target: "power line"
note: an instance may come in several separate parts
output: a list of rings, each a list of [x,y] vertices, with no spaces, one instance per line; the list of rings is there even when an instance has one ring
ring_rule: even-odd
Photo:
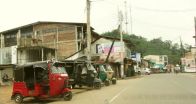
[[[172,27],[164,25],[154,24],[149,22],[145,22],[138,19],[133,19],[138,23],[148,25],[150,25],[156,27],[167,29],[177,30],[182,31],[182,30],[185,31],[193,31],[191,29],[178,27]]]
[[[167,9],[169,10],[158,9],[150,8],[138,7],[134,6],[135,9],[140,10],[154,12],[173,12],[171,13],[178,12],[196,12],[196,8],[180,9],[172,10]]]

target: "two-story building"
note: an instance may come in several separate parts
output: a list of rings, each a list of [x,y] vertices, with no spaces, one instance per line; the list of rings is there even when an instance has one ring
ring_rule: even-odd
[[[9,74],[9,77],[13,77],[11,72],[3,69],[7,69],[9,64],[9,70],[13,69],[13,64],[24,64],[28,62],[30,62],[41,61],[50,59],[55,58],[58,60],[62,60],[78,51],[83,49],[87,46],[86,27],[86,23],[82,23],[60,22],[50,22],[45,21],[41,22],[37,22],[29,24],[8,30],[0,32],[0,74],[7,73]],[[91,28],[92,38],[91,40],[94,41],[98,35],[98,34],[93,31],[93,28]]]

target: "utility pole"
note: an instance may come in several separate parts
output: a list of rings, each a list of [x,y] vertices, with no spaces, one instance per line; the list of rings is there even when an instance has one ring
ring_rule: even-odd
[[[131,31],[130,29],[130,34],[133,34],[133,26],[132,13],[132,6],[130,4],[130,27]]]
[[[90,20],[90,0],[86,0],[87,12],[87,52],[86,53],[88,61],[92,60],[91,59],[91,33]]]
[[[194,17],[194,21],[195,27],[194,26],[195,30],[195,36],[192,37],[195,38],[195,47],[196,45],[196,17]]]
[[[195,38],[195,46],[192,48],[196,48],[196,17],[194,17],[194,21],[195,27],[194,26],[195,30],[195,36],[192,37]],[[194,55],[195,67],[195,72],[196,70],[196,54],[194,50]]]
[[[123,37],[122,28],[123,16],[122,11],[120,11],[118,12],[119,20],[119,26],[120,30],[119,28],[120,32],[120,44],[122,45],[121,48],[120,56],[121,60],[120,71],[121,71],[120,76],[121,74],[121,78],[124,78],[124,61],[123,52],[124,48]]]
[[[182,57],[186,56],[185,55],[183,43],[181,37],[180,38],[180,48]]]
[[[122,32],[122,28],[123,16],[122,11],[120,11],[118,12],[119,20],[119,27],[120,37],[120,41],[123,42],[123,37],[122,34],[123,36]]]
[[[124,1],[125,5],[125,20],[126,30],[126,34],[128,34],[128,24],[127,11],[127,1]]]

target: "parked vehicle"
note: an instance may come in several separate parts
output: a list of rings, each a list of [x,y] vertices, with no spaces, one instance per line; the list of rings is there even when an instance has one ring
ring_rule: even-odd
[[[96,63],[93,64],[98,73],[98,78],[100,78],[103,83],[107,86],[111,85],[110,84],[110,83],[115,84],[116,84],[116,78],[114,77],[114,73],[110,65],[108,64],[94,64]]]
[[[135,64],[134,69],[135,73],[138,73],[136,74],[141,75],[142,74],[142,70],[139,66],[138,68]]]
[[[147,68],[142,68],[136,67],[135,70],[136,73],[138,73],[138,75],[150,75],[151,73],[151,69]]]
[[[148,75],[152,74],[151,73],[151,70],[148,68],[144,68],[143,70],[143,74]]]
[[[101,88],[101,80],[97,78],[98,73],[97,72],[91,63],[91,62],[86,61],[82,60],[65,60],[67,61],[63,61],[65,62],[67,71],[70,77],[69,83],[71,84],[73,88],[77,85],[80,87],[82,87],[84,85],[89,87],[93,87],[97,89]]]
[[[55,62],[49,61],[47,62],[41,62],[31,63],[23,65],[16,66],[16,67],[14,70],[14,75],[13,90],[12,94],[11,99],[15,100],[16,103],[22,103],[24,98],[29,97],[33,97],[37,99],[42,99],[52,97],[63,97],[65,101],[66,100],[71,100],[72,98],[72,93],[70,88],[68,85],[68,75],[65,69],[65,64],[60,62]]]

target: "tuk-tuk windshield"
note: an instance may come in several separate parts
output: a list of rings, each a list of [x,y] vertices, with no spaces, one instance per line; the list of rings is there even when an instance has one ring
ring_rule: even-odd
[[[88,70],[93,70],[94,72],[95,69],[92,64],[87,64]]]
[[[100,71],[106,71],[103,65],[99,65]]]
[[[52,66],[51,68],[51,72],[54,73],[63,74],[67,73],[64,67],[62,66]]]
[[[110,65],[104,65],[104,66],[107,72],[108,71],[112,71],[112,69]]]

